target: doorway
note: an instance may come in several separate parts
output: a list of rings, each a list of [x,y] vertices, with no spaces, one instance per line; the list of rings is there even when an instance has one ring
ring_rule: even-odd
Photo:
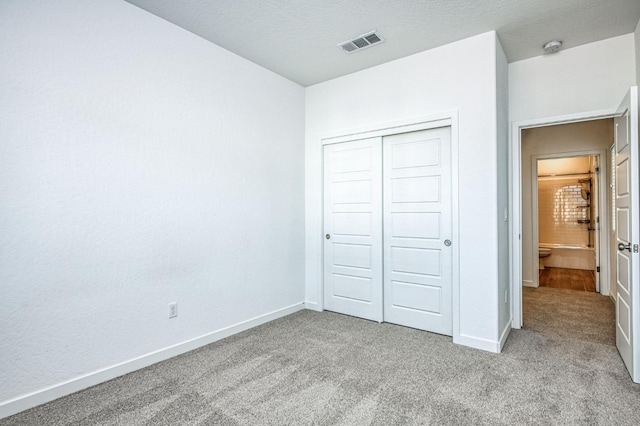
[[[600,242],[600,217],[604,215],[600,208],[601,166],[601,156],[588,154],[577,156],[533,155],[532,199],[533,251],[537,246],[538,264],[538,274],[533,273],[534,287],[544,287],[596,292],[600,293],[600,275],[601,253]]]
[[[617,109],[609,111],[578,114],[560,117],[513,123],[512,143],[510,147],[510,173],[512,180],[510,191],[512,196],[511,209],[512,216],[510,245],[513,255],[511,264],[513,299],[512,328],[521,328],[523,321],[522,310],[523,290],[523,263],[526,259],[523,253],[526,246],[522,244],[525,218],[528,210],[524,208],[526,197],[522,196],[523,182],[527,175],[523,170],[528,163],[522,161],[525,134],[528,129],[551,127],[555,125],[564,125],[595,122],[604,119],[613,120],[614,135],[611,147],[606,151],[611,157],[601,163],[603,176],[607,176],[605,166],[610,163],[612,170],[608,203],[602,203],[610,207],[612,219],[607,218],[607,208],[601,209],[604,213],[600,224],[608,232],[600,232],[603,247],[607,248],[608,252],[604,259],[610,259],[615,252],[615,262],[602,262],[611,269],[611,277],[615,277],[615,316],[616,346],[634,382],[640,383],[640,351],[638,347],[640,340],[640,310],[637,297],[630,297],[639,293],[638,267],[638,227],[640,212],[638,197],[640,185],[638,175],[638,116],[638,87],[631,87]],[[601,293],[606,294],[610,291],[609,281],[603,279]],[[610,276],[604,272],[601,266],[601,277]]]
[[[527,123],[515,123],[511,155],[512,177],[512,238],[510,243],[512,248],[513,294],[513,328],[522,328],[522,287],[539,287],[539,239],[537,225],[538,221],[533,212],[537,212],[537,204],[538,160],[566,158],[583,156],[596,157],[599,170],[599,182],[597,190],[593,181],[590,197],[597,197],[600,202],[600,211],[595,218],[595,230],[591,231],[592,244],[601,248],[595,268],[599,268],[599,290],[602,295],[609,295],[610,269],[609,253],[610,235],[609,231],[608,190],[609,148],[613,141],[613,118],[615,111],[608,113],[596,113],[592,115],[562,117],[555,119],[534,121]],[[584,182],[585,190],[588,191],[588,182]],[[590,245],[587,238],[585,246]],[[576,178],[575,185],[580,186]],[[584,232],[583,237],[589,236]]]

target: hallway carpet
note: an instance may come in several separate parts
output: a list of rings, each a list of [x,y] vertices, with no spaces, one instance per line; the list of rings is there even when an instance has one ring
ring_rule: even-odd
[[[598,294],[548,288],[524,288],[524,330],[513,330],[501,354],[494,354],[452,344],[451,338],[390,324],[381,324],[327,312],[302,311],[183,355],[60,399],[0,421],[2,425],[305,425],[492,424],[601,424],[640,425],[640,386],[632,383],[616,350],[613,318],[614,308],[609,299]]]

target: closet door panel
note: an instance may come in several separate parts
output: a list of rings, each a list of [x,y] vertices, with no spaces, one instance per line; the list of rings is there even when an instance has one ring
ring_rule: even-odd
[[[452,335],[452,254],[449,239],[451,235],[451,152],[450,127],[439,128],[390,136],[383,138],[383,149],[384,287],[384,321],[448,335]]]
[[[324,306],[328,310],[381,322],[383,313],[382,302],[382,182],[382,153],[381,138],[366,139],[330,145],[324,147]]]

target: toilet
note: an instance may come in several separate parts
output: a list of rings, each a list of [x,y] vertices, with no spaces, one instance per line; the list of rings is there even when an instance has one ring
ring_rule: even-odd
[[[539,247],[539,270],[541,270],[545,269],[544,263],[543,259],[550,256],[552,252],[550,248]]]

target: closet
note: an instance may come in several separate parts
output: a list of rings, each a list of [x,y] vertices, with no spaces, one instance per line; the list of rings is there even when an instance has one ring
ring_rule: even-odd
[[[324,307],[328,310],[380,322],[384,321],[452,336],[452,252],[451,127],[431,129],[324,145]]]

